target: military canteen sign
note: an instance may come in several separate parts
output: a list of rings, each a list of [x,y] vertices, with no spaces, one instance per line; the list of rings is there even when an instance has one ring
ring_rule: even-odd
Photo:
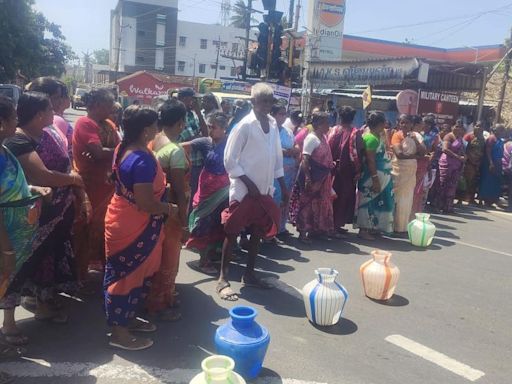
[[[345,0],[309,0],[309,20],[308,27],[312,34],[310,37],[311,53],[311,61],[340,61],[342,58],[342,42],[345,12]]]
[[[439,124],[447,123],[454,124],[459,114],[459,95],[450,93],[425,90],[419,90],[418,115],[424,115],[430,113],[434,114],[436,118],[436,122]]]
[[[400,85],[406,77],[419,67],[419,62],[415,59],[397,59],[395,60],[379,60],[352,62],[328,63],[311,63],[311,67],[309,73],[309,79],[315,88],[334,88],[343,86],[358,85]]]

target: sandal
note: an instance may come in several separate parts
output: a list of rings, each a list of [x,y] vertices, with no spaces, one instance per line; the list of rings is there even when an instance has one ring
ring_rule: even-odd
[[[252,287],[262,289],[270,289],[274,288],[274,285],[270,284],[270,283],[258,278],[253,275],[244,275],[242,278],[242,282],[244,286],[248,287]]]
[[[192,269],[196,271],[207,275],[214,276],[218,275],[218,270],[210,264],[208,263],[201,265],[199,260],[195,260],[195,261],[188,262],[187,265]]]
[[[21,358],[26,352],[26,350],[27,349],[14,346],[1,343],[0,344],[0,359],[1,361],[17,359]]]
[[[231,287],[229,282],[225,281],[219,281],[216,288],[216,291],[220,299],[227,301],[237,301],[238,299],[238,295],[232,291]]]
[[[55,312],[47,315],[41,315],[36,313],[34,317],[36,320],[45,322],[49,322],[57,324],[65,324],[69,321],[69,316],[66,314],[62,312]]]
[[[298,241],[306,245],[310,245],[312,244],[312,240],[309,237],[305,236],[299,236],[298,239]]]
[[[22,346],[28,344],[29,338],[20,331],[19,331],[12,333],[6,333],[2,328],[1,333],[1,334],[4,340],[9,344],[15,346]]]
[[[170,322],[175,322],[181,320],[182,316],[180,312],[175,309],[173,309],[169,308],[158,313],[156,317],[159,321]]]
[[[151,333],[156,331],[157,330],[157,326],[149,321],[145,321],[140,319],[134,319],[134,321],[133,325],[129,326],[128,329],[131,333],[132,332]]]
[[[137,338],[133,337],[130,341],[130,343],[128,344],[121,344],[120,342],[110,341],[109,340],[109,345],[113,347],[129,351],[137,351],[144,350],[149,348],[154,344],[153,340],[144,338]]]

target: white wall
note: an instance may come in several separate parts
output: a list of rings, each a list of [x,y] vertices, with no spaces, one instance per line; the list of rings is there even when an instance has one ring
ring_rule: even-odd
[[[245,30],[217,25],[203,24],[179,20],[177,29],[176,54],[176,75],[193,76],[194,72],[194,56],[195,58],[195,75],[198,77],[206,77],[213,78],[215,74],[215,70],[214,66],[216,62],[217,48],[212,42],[218,40],[220,35],[221,42],[226,42],[227,46],[221,47],[221,54],[223,50],[231,52],[233,43],[237,43],[241,51],[244,47],[244,41],[235,37],[240,36],[245,37]],[[231,59],[224,58],[219,55],[219,66],[217,74],[217,78],[231,76],[231,69],[234,65]],[[207,39],[207,49],[200,49],[200,39]],[[186,43],[185,47],[180,46],[180,36],[186,37]],[[180,61],[185,62],[184,70],[180,71],[178,67]],[[205,73],[199,73],[201,63],[205,65]],[[235,61],[235,66],[243,66],[243,61]],[[254,32],[251,37],[255,40],[256,36]],[[221,69],[224,65],[225,69]]]
[[[123,16],[121,20],[121,31],[122,35],[121,48],[120,71],[124,73],[125,69],[124,66],[134,66],[136,58],[136,43],[137,21],[135,18]]]

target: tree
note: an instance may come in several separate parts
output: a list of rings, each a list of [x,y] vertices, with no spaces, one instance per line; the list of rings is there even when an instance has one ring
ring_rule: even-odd
[[[0,36],[2,36],[2,44],[0,44],[0,82],[14,81],[18,73],[29,78],[40,76],[59,76],[64,73],[66,62],[75,58],[73,51],[67,44],[59,26],[48,21],[43,14],[32,9],[35,0],[2,0],[0,10]]]
[[[109,63],[109,59],[110,53],[108,49],[101,49],[93,51],[94,63],[104,65],[108,65]]]
[[[251,23],[257,23],[257,20],[255,18],[251,17],[251,13],[248,9],[246,4],[244,0],[237,0],[235,4],[233,5],[232,10],[233,14],[231,17],[231,21],[230,25],[237,28],[241,28],[245,29],[247,26],[247,22],[249,18]]]

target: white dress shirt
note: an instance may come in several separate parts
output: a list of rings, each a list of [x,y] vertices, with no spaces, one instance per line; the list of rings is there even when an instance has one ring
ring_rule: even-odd
[[[284,177],[282,152],[280,138],[275,120],[269,115],[269,132],[265,134],[253,111],[251,111],[232,131],[229,135],[225,150],[224,159],[225,168],[230,178],[230,202],[236,201],[241,202],[249,191],[240,176],[245,175],[252,181],[263,195],[274,195],[274,179]]]

